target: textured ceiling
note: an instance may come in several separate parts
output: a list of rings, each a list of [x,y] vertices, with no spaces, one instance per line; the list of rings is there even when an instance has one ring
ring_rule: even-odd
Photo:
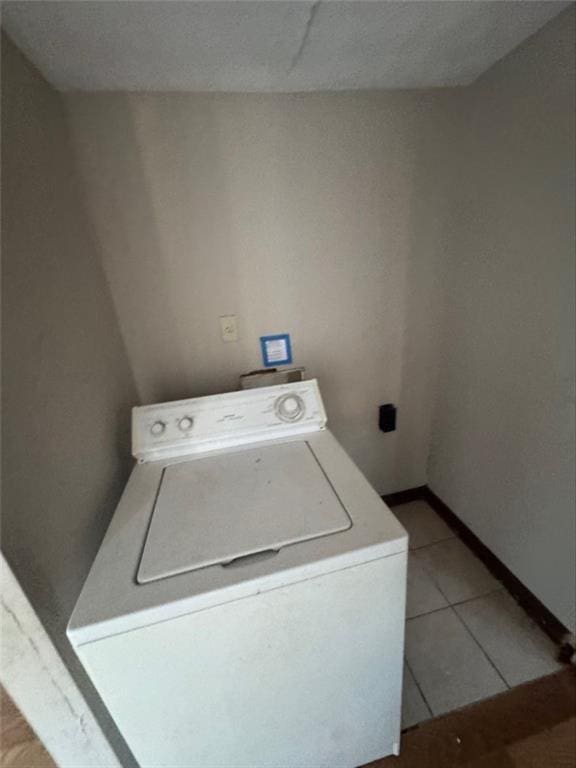
[[[569,4],[565,2],[456,0],[437,1],[377,2],[284,2],[280,0],[253,2],[193,2],[161,1],[47,2],[3,2],[1,22],[16,43],[57,89],[65,90],[263,91],[270,92],[383,88],[423,88],[468,84]]]

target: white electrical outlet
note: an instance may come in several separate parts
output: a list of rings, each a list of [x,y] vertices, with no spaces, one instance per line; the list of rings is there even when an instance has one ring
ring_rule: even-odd
[[[234,342],[238,341],[238,328],[236,315],[220,316],[221,335],[224,342]]]

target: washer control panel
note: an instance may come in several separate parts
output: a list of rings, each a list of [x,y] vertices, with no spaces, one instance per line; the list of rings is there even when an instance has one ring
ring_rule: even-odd
[[[150,433],[155,437],[159,437],[165,432],[166,428],[166,423],[162,421],[158,420],[153,423],[150,427]]]
[[[165,434],[170,422],[159,419],[153,422],[152,422],[149,428],[150,435],[155,438],[161,437]],[[194,421],[192,417],[188,416],[183,416],[179,418],[177,416],[175,423],[179,431],[187,434],[192,429]]]
[[[275,402],[275,413],[283,422],[292,423],[299,421],[306,416],[306,405],[304,400],[298,394],[290,392],[277,398]]]
[[[133,408],[132,421],[132,434],[133,454],[141,461],[146,461],[280,437],[287,434],[314,431],[325,428],[326,416],[317,380],[299,382],[192,399]]]

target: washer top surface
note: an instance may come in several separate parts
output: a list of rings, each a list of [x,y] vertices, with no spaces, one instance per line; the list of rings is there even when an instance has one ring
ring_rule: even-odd
[[[77,646],[198,611],[215,608],[234,601],[384,557],[406,553],[408,535],[328,429],[317,381],[302,382],[133,408],[133,454],[138,459],[74,609],[67,630],[71,642]]]
[[[243,558],[273,556],[283,547],[346,530],[353,524],[309,445],[305,440],[197,459],[167,466],[163,471],[147,537],[136,580],[141,584],[212,565],[221,564],[230,567],[243,564]]]

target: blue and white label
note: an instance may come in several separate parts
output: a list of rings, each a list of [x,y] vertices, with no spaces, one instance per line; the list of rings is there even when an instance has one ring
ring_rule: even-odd
[[[292,354],[290,338],[289,334],[278,334],[274,335],[260,337],[262,353],[263,363],[265,367],[273,367],[292,363]]]

